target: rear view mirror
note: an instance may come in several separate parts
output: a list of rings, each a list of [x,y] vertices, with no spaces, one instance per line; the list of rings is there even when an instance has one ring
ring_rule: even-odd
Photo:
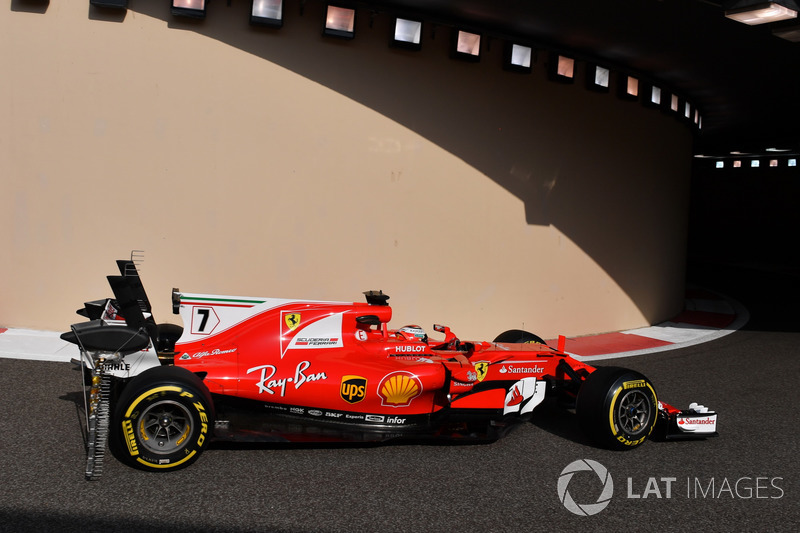
[[[359,324],[374,326],[378,326],[382,323],[377,315],[363,315],[356,318],[356,322]]]

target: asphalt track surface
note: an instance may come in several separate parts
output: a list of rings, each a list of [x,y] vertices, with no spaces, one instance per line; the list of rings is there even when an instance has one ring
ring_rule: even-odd
[[[190,468],[161,475],[132,470],[107,455],[102,479],[92,482],[84,481],[84,445],[80,422],[82,404],[78,373],[65,363],[0,359],[0,531],[161,531],[175,533],[195,531],[321,532],[470,531],[688,531],[797,531],[800,523],[800,467],[798,463],[798,393],[800,322],[794,305],[800,300],[798,272],[698,269],[695,281],[734,297],[749,308],[751,319],[746,328],[706,344],[620,360],[616,363],[640,371],[655,383],[660,398],[680,407],[697,400],[720,413],[719,438],[687,442],[650,442],[631,452],[610,452],[591,446],[578,429],[573,416],[553,408],[539,407],[532,423],[521,426],[505,438],[489,445],[397,445],[354,447],[213,446]],[[603,510],[591,516],[578,516],[567,510],[559,498],[558,481],[567,464],[589,458],[605,467],[613,480],[613,495]],[[601,494],[602,482],[593,472],[578,472],[567,485],[569,496],[579,503],[595,503]]]

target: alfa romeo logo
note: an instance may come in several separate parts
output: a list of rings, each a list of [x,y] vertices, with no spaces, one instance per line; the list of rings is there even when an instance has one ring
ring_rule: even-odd
[[[568,511],[580,516],[590,516],[601,512],[609,503],[613,495],[613,481],[611,475],[603,465],[595,461],[588,459],[581,459],[573,462],[566,466],[562,471],[558,480],[557,489],[560,501]],[[582,471],[590,471],[596,474],[602,486],[602,491],[595,503],[585,503],[581,504],[576,502],[571,495],[568,489],[575,473]]]

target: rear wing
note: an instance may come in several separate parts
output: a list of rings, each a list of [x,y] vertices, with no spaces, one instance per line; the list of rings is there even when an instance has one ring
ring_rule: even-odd
[[[125,306],[131,315],[131,305],[134,301],[143,315],[151,313],[152,307],[145,291],[139,275],[138,265],[143,261],[143,251],[133,250],[130,259],[117,260],[116,264],[119,271],[119,276],[108,276],[109,282],[116,298],[106,298],[85,302],[83,308],[77,310],[76,313],[92,320],[122,320],[121,307]],[[117,290],[123,291],[123,298],[118,297]],[[138,322],[138,313],[133,319]]]
[[[139,267],[144,257],[142,251],[133,250],[130,258],[116,261],[119,275],[106,276],[114,297],[85,302],[82,309],[77,310],[77,314],[89,318],[93,325],[76,325],[79,331],[88,331],[88,328],[106,333],[106,329],[97,329],[104,325],[116,325],[118,330],[123,321],[128,330],[134,332],[144,332],[159,352],[173,352],[175,342],[181,335],[182,327],[171,324],[157,324],[152,314],[152,307],[140,277]],[[67,341],[77,343],[73,331],[63,334]]]

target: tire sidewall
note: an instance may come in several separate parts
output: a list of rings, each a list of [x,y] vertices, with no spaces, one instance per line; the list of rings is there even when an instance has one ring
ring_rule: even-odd
[[[632,448],[641,444],[652,434],[657,418],[657,400],[654,388],[643,376],[634,379],[630,376],[620,378],[609,391],[606,403],[607,407],[609,429],[614,439],[623,447]],[[648,400],[648,420],[640,429],[630,432],[624,428],[619,418],[620,404],[630,395],[638,395]]]
[[[125,464],[146,470],[164,471],[179,469],[193,463],[211,440],[213,427],[213,414],[210,396],[201,381],[188,371],[172,367],[156,367],[138,376],[123,390],[116,407],[112,432],[112,453]],[[188,413],[189,427],[186,433],[180,437],[178,447],[169,453],[155,453],[145,445],[142,417],[149,409],[162,405],[173,406]]]
[[[584,430],[592,440],[604,447],[621,450],[632,449],[644,443],[652,433],[658,419],[658,403],[656,391],[651,382],[640,373],[622,368],[610,367],[603,367],[595,370],[584,383],[578,397],[577,412]],[[629,431],[624,428],[619,416],[619,405],[631,396],[646,400],[649,416],[642,427],[634,431]]]

